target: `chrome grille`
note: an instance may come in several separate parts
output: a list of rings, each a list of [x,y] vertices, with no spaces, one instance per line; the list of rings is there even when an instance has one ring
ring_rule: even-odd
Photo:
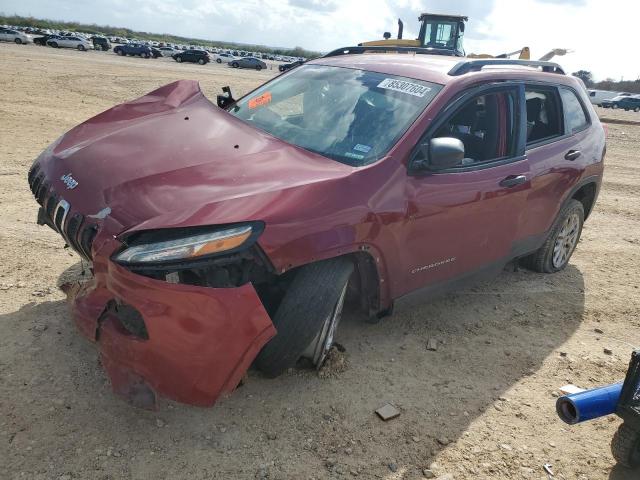
[[[87,221],[86,217],[78,212],[73,212],[70,204],[53,191],[43,172],[40,171],[40,167],[36,163],[29,172],[28,179],[31,190],[41,207],[40,217],[45,217],[41,223],[46,223],[60,233],[66,242],[70,246],[79,254],[86,259],[91,260],[91,247],[98,229],[97,225]]]

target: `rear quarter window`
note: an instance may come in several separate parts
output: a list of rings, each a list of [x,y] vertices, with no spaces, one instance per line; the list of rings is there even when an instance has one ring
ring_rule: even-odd
[[[567,133],[572,134],[578,133],[588,127],[589,123],[589,119],[584,107],[574,91],[566,88],[560,88],[560,94],[562,101],[565,121]]]

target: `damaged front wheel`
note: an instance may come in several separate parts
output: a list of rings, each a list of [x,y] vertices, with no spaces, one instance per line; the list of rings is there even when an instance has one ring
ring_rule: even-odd
[[[272,320],[278,333],[262,350],[256,359],[256,366],[269,376],[275,377],[295,365],[301,357],[307,358],[318,368],[322,365],[332,344],[341,316],[349,279],[353,270],[353,264],[348,258],[340,257],[319,262],[301,267],[289,286]]]

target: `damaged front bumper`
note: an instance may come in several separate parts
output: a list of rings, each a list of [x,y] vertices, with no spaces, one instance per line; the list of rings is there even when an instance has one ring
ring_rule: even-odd
[[[85,336],[98,344],[102,363],[110,379],[114,391],[135,405],[146,408],[155,408],[157,395],[161,395],[180,402],[202,406],[210,406],[223,394],[231,392],[238,384],[260,350],[276,331],[253,286],[249,283],[233,288],[214,288],[170,283],[135,274],[108,260],[89,282],[66,286],[75,322]]]

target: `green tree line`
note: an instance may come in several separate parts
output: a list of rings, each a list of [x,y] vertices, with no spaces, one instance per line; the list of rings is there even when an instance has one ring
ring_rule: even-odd
[[[253,51],[278,55],[312,58],[322,55],[318,52],[310,51],[298,46],[291,48],[276,48],[263,45],[254,45],[223,41],[214,41],[173,35],[165,33],[161,34],[137,31],[126,28],[94,24],[86,24],[78,22],[43,19],[13,15],[5,15],[0,13],[0,24],[67,31],[95,34],[99,34],[111,37],[121,37],[152,41],[165,42],[189,45],[198,45],[236,50]]]

